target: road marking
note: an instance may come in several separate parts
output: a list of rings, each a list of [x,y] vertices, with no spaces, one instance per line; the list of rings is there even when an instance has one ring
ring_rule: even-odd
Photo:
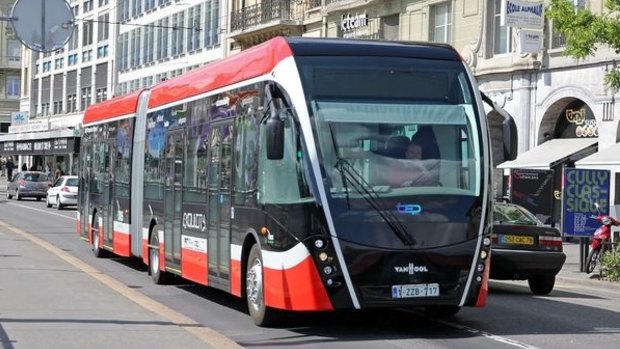
[[[485,331],[479,330],[460,324],[445,320],[436,319],[436,321],[442,324],[472,333],[478,335],[482,336],[488,339],[522,349],[538,349],[540,348],[524,343],[508,338],[492,334]]]
[[[102,283],[132,301],[146,309],[164,318],[195,336],[202,341],[210,345],[216,349],[244,349],[239,344],[220,333],[199,323],[167,306],[156,301],[127,286],[116,279],[102,272],[83,261],[75,257],[53,245],[27,232],[0,220],[0,226],[18,235],[31,241]]]
[[[74,218],[60,214],[55,212],[51,212],[48,210],[41,209],[35,208],[25,205],[17,204],[8,202],[9,205],[15,206],[40,212],[48,214],[53,215],[64,218],[70,219],[75,221],[78,219],[74,217]]]

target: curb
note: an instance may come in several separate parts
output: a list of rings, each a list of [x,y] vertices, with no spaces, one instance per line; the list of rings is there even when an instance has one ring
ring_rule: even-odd
[[[575,284],[597,288],[610,289],[620,291],[620,282],[613,282],[602,279],[593,278],[591,279],[586,279],[567,276],[558,274],[556,277],[556,283],[559,282],[570,284]],[[599,276],[598,274],[594,274],[593,277]]]

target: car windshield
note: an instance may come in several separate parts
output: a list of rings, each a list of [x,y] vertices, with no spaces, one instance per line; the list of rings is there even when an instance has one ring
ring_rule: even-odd
[[[24,176],[24,180],[32,182],[47,182],[48,180],[46,174],[42,173],[26,173]]]
[[[68,178],[66,182],[66,186],[73,186],[77,187],[78,186],[78,182],[77,178]]]
[[[506,224],[536,225],[543,225],[533,214],[522,207],[515,205],[495,204],[494,209],[493,219],[495,223]]]

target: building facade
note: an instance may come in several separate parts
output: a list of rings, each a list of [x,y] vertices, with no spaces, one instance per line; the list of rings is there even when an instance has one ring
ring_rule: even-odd
[[[1,22],[4,24],[0,28],[0,135],[7,133],[10,124],[12,116],[15,117],[15,113],[19,111],[19,101],[21,81],[20,73],[21,67],[21,43],[16,37],[9,22]],[[0,0],[0,16],[9,17],[12,5],[14,1],[8,0]]]

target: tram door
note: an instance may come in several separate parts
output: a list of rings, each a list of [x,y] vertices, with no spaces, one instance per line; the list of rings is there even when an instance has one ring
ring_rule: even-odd
[[[184,167],[184,156],[185,144],[184,133],[180,131],[168,133],[167,140],[165,158],[165,169],[166,177],[164,197],[164,231],[165,253],[166,266],[180,271],[181,246],[182,210],[182,183]]]
[[[220,289],[229,290],[230,268],[230,229],[231,189],[233,137],[232,128],[232,122],[213,125],[210,134],[210,150],[208,172],[208,209],[207,213],[208,221],[208,256],[209,284]]]
[[[83,145],[81,156],[79,162],[80,169],[79,170],[80,177],[79,178],[79,190],[78,194],[79,200],[78,208],[80,215],[80,225],[79,229],[81,237],[88,238],[88,231],[90,223],[89,216],[91,210],[89,197],[92,171],[92,153],[93,151],[92,144]]]
[[[104,159],[104,169],[102,187],[102,196],[103,200],[102,204],[103,214],[102,212],[104,235],[104,243],[108,246],[113,246],[113,233],[114,229],[113,224],[113,211],[114,185],[113,185],[115,170],[114,166],[115,162],[113,158],[116,154],[116,146],[114,142],[105,142]]]

